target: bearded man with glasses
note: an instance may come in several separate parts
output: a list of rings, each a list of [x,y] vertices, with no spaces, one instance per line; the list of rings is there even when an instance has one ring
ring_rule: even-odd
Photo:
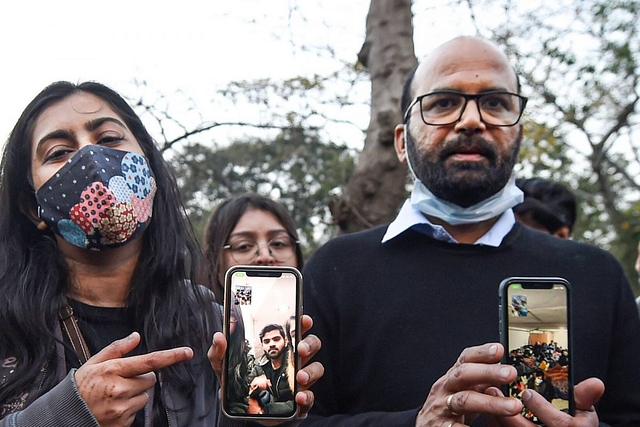
[[[316,251],[305,266],[305,311],[314,317],[314,330],[324,345],[317,355],[326,369],[324,378],[315,385],[315,405],[303,426],[414,426],[459,427],[463,425],[532,426],[522,417],[523,403],[502,393],[500,387],[517,379],[516,368],[499,363],[505,351],[499,341],[498,287],[509,276],[560,276],[572,283],[573,372],[575,383],[575,415],[555,406],[533,390],[523,392],[524,405],[548,426],[598,426],[599,421],[612,426],[640,425],[640,359],[629,355],[640,354],[640,324],[632,294],[620,264],[608,253],[594,247],[542,233],[516,222],[511,208],[524,200],[513,173],[523,135],[521,119],[527,100],[520,93],[518,77],[506,56],[495,44],[477,37],[458,37],[438,47],[408,77],[402,96],[403,122],[395,128],[395,146],[399,160],[408,164],[415,182],[411,194],[392,223],[333,239]]]

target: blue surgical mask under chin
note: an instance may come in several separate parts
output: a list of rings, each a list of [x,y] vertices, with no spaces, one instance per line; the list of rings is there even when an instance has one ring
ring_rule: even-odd
[[[438,218],[452,225],[468,224],[475,223],[493,218],[498,216],[514,206],[522,202],[524,198],[524,193],[515,185],[515,175],[512,175],[503,189],[489,198],[481,202],[467,208],[462,207],[453,203],[442,200],[435,196],[420,180],[416,179],[414,185],[411,195],[411,205],[424,214]]]
[[[472,206],[465,208],[437,197],[419,180],[412,167],[409,156],[406,156],[407,165],[414,180],[414,186],[410,199],[412,206],[424,214],[441,219],[451,225],[470,224],[479,222],[499,216],[507,210],[523,202],[524,194],[516,185],[516,179],[513,173],[503,189],[489,198]],[[405,124],[405,133],[408,130]]]

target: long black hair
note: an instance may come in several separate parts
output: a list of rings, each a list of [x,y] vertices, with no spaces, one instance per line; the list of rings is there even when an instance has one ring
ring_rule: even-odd
[[[122,118],[141,146],[156,177],[157,191],[154,202],[152,220],[142,237],[142,248],[127,298],[127,306],[133,308],[136,328],[140,331],[143,345],[150,351],[185,345],[192,347],[196,358],[204,358],[211,338],[211,327],[219,331],[220,315],[194,280],[201,255],[192,229],[186,216],[175,178],[138,116],[123,98],[110,88],[95,82],[80,83],[56,82],[42,90],[23,111],[6,144],[1,165],[0,188],[0,339],[0,357],[16,356],[18,365],[8,382],[0,387],[0,403],[27,390],[37,379],[41,369],[54,355],[57,314],[66,301],[66,295],[71,283],[69,270],[51,231],[40,231],[31,219],[37,207],[31,175],[32,135],[37,120],[48,107],[77,93],[89,93],[102,99]],[[193,393],[194,381],[187,364],[178,364],[161,371],[164,379],[188,394]],[[54,375],[49,375],[42,387],[43,393],[57,383]]]
[[[208,220],[204,233],[204,255],[205,259],[204,280],[208,281],[219,302],[223,300],[224,285],[219,281],[223,247],[227,244],[229,236],[244,213],[251,208],[272,213],[285,229],[287,233],[294,241],[299,241],[295,223],[286,208],[279,203],[267,197],[253,193],[248,193],[226,199],[218,205]],[[295,253],[298,269],[302,269],[304,261],[300,244],[295,244]]]
[[[228,379],[229,385],[226,389],[228,402],[235,403],[239,402],[246,403],[246,399],[249,391],[249,385],[247,381],[248,376],[253,365],[249,352],[251,348],[250,344],[245,337],[245,325],[240,306],[236,304],[230,305],[231,316],[235,319],[236,325],[233,334],[229,339],[227,353],[227,368],[230,374]]]

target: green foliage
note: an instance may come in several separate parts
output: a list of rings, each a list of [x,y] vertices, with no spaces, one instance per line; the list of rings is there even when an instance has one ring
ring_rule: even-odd
[[[299,127],[292,127],[281,132],[272,140],[256,138],[235,141],[227,146],[213,148],[197,143],[186,145],[171,162],[175,167],[191,219],[196,229],[201,232],[210,213],[217,203],[230,196],[250,192],[256,192],[276,199],[288,208],[298,226],[305,252],[309,253],[329,238],[331,218],[327,205],[329,198],[340,191],[341,186],[346,183],[354,168],[354,155],[344,147],[321,141],[316,132]]]
[[[508,47],[510,56],[516,60],[524,91],[531,101],[528,107],[527,139],[523,142],[522,156],[524,176],[538,175],[560,180],[570,185],[578,197],[580,208],[574,238],[598,245],[612,252],[621,261],[638,295],[637,275],[633,269],[640,229],[640,182],[636,178],[640,165],[640,141],[632,136],[638,131],[638,102],[640,94],[640,7],[637,0],[562,0],[524,5],[512,0],[504,0],[505,19],[488,29],[499,43]]]

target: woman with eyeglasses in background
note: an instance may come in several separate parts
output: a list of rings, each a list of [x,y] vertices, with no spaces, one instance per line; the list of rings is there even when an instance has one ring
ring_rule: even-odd
[[[222,303],[224,295],[224,279],[226,271],[234,265],[264,265],[289,266],[301,269],[303,265],[303,259],[294,222],[287,210],[280,204],[266,197],[256,194],[245,194],[227,199],[218,205],[207,222],[204,235],[204,254],[208,280],[218,301]],[[250,343],[245,339],[231,339],[229,343],[229,364],[232,368],[233,374],[228,398],[230,402],[240,402],[247,409],[252,403],[248,396],[247,376],[253,367],[255,360],[250,351]],[[231,314],[231,334],[245,334],[244,326],[239,310],[233,306]],[[294,363],[287,363],[292,372],[287,372],[287,379],[292,390],[294,375],[292,371]],[[310,316],[303,316],[303,322],[311,322]],[[293,357],[293,352],[288,352],[289,358]],[[294,343],[289,343],[293,349]],[[250,407],[249,412],[255,410]]]
[[[219,302],[223,302],[224,286],[224,275],[228,268],[235,265],[273,265],[290,266],[301,269],[303,265],[303,258],[294,221],[286,209],[280,204],[266,197],[256,194],[245,194],[227,199],[218,205],[207,222],[204,235],[204,250],[205,262],[208,268],[209,281]]]

